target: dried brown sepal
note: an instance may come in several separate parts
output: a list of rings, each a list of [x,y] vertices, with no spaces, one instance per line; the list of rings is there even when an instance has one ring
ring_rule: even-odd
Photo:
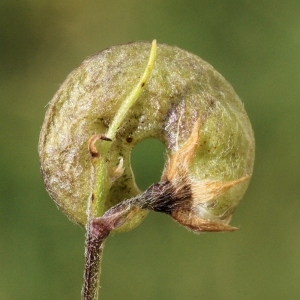
[[[162,180],[165,181],[167,180],[174,181],[183,179],[183,177],[187,176],[190,162],[197,147],[200,136],[200,120],[198,119],[195,123],[192,130],[191,134],[186,142],[182,146],[182,147],[175,152],[171,157],[168,162],[165,168],[162,176]]]
[[[209,201],[221,196],[230,189],[235,186],[249,179],[249,175],[246,175],[236,180],[220,182],[222,181],[216,181],[200,182],[194,181],[191,183],[193,196],[193,204],[195,205]]]
[[[229,225],[216,222],[207,220],[204,220],[194,215],[196,214],[192,212],[187,212],[180,210],[176,211],[172,213],[172,218],[183,226],[187,228],[196,233],[199,232],[215,232],[230,231],[234,231],[238,229],[237,227],[233,227]]]
[[[169,205],[173,207],[173,209],[168,208],[173,219],[182,225],[195,232],[212,231],[233,231],[237,229],[226,224],[231,218],[229,215],[225,220],[212,216],[212,219],[204,219],[199,216],[199,209],[198,207],[206,202],[216,200],[230,189],[248,179],[248,174],[236,180],[230,181],[198,181],[191,177],[189,170],[190,164],[198,145],[200,137],[200,120],[198,119],[195,123],[190,136],[180,149],[178,149],[171,157],[168,162],[162,177],[162,180],[169,181],[172,186],[172,192],[169,197],[174,199],[173,202],[179,203],[178,199],[186,199],[179,205],[172,205],[172,201],[168,201]],[[203,206],[202,210],[206,208]]]

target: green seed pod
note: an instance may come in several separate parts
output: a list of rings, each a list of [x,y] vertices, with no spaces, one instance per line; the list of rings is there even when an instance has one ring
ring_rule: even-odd
[[[204,225],[203,230],[229,230],[227,225],[234,210],[245,192],[252,173],[254,158],[254,140],[252,128],[242,103],[228,82],[210,65],[198,57],[177,47],[160,44],[157,47],[157,55],[153,69],[147,82],[142,84],[143,89],[138,99],[129,110],[111,141],[105,136],[124,100],[136,85],[147,64],[151,44],[147,42],[137,42],[107,49],[87,59],[68,76],[50,103],[40,135],[39,150],[42,172],[48,192],[56,203],[70,219],[82,225],[86,225],[89,199],[93,202],[95,179],[95,174],[92,156],[103,156],[100,143],[110,144],[104,156],[106,183],[105,197],[95,215],[100,217],[110,208],[126,199],[134,197],[141,193],[136,185],[130,164],[130,152],[136,144],[147,138],[156,138],[163,142],[166,147],[168,159],[162,177],[162,182],[171,182],[176,198],[187,198],[182,188],[188,189],[189,206],[181,201],[181,207],[170,213],[175,220],[191,229]],[[134,227],[146,215],[146,210],[140,209],[125,230]]]

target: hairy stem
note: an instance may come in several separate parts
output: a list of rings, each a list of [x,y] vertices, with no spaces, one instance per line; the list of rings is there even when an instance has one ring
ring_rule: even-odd
[[[102,226],[95,224],[95,222],[91,221],[88,226],[88,229],[86,243],[86,259],[84,277],[84,283],[82,293],[82,300],[94,300],[98,299],[98,293],[100,280],[101,266],[102,255],[105,239],[109,235],[109,231]]]
[[[159,184],[151,186],[147,191],[133,198],[126,200],[111,208],[101,217],[90,220],[87,226],[86,251],[85,255],[86,259],[84,278],[84,283],[82,291],[82,300],[94,300],[98,299],[98,293],[100,281],[101,266],[102,254],[105,240],[113,229],[117,229],[121,226],[128,220],[140,209],[146,208],[154,210],[157,208],[157,204],[162,202],[161,206],[166,205],[164,199],[159,199],[163,189],[169,188],[169,184],[164,183],[161,185]]]

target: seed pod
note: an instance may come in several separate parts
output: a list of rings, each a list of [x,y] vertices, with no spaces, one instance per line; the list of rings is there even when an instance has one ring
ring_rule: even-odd
[[[106,142],[112,143],[105,159],[111,184],[104,205],[104,212],[124,200],[139,194],[130,165],[130,154],[133,146],[147,138],[157,138],[165,144],[168,158],[161,182],[172,182],[172,186],[177,192],[186,182],[190,187],[191,193],[189,201],[195,201],[188,208],[192,211],[181,210],[173,211],[172,217],[193,230],[193,225],[186,225],[186,219],[192,219],[191,211],[205,223],[209,222],[226,225],[247,187],[252,173],[254,157],[254,139],[251,125],[241,102],[231,86],[213,67],[198,57],[176,47],[159,44],[155,64],[150,77],[137,101],[128,112],[117,132],[115,139]],[[123,101],[137,83],[146,66],[151,44],[146,42],[136,42],[107,49],[87,59],[68,76],[50,103],[40,135],[39,150],[42,172],[47,190],[56,203],[70,219],[82,225],[86,225],[88,201],[92,196],[94,180],[93,166],[88,145],[91,137],[98,135],[105,135]],[[146,214],[146,210],[140,210],[128,228],[135,226]]]

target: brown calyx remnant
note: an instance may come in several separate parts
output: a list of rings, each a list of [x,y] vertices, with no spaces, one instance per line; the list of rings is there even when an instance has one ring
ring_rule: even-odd
[[[213,200],[224,194],[227,190],[248,179],[248,174],[236,180],[230,181],[208,181],[202,182],[191,178],[189,171],[189,167],[194,154],[197,148],[200,137],[200,120],[198,119],[193,128],[190,136],[186,142],[171,156],[166,166],[161,180],[170,187],[162,189],[160,197],[163,201],[158,201],[157,205],[154,206],[154,210],[164,212],[170,214],[174,220],[191,230],[196,232],[207,231],[232,231],[237,229],[226,224],[230,219],[219,221],[201,218],[196,207],[206,202]],[[163,202],[165,205],[158,205],[159,202]]]

